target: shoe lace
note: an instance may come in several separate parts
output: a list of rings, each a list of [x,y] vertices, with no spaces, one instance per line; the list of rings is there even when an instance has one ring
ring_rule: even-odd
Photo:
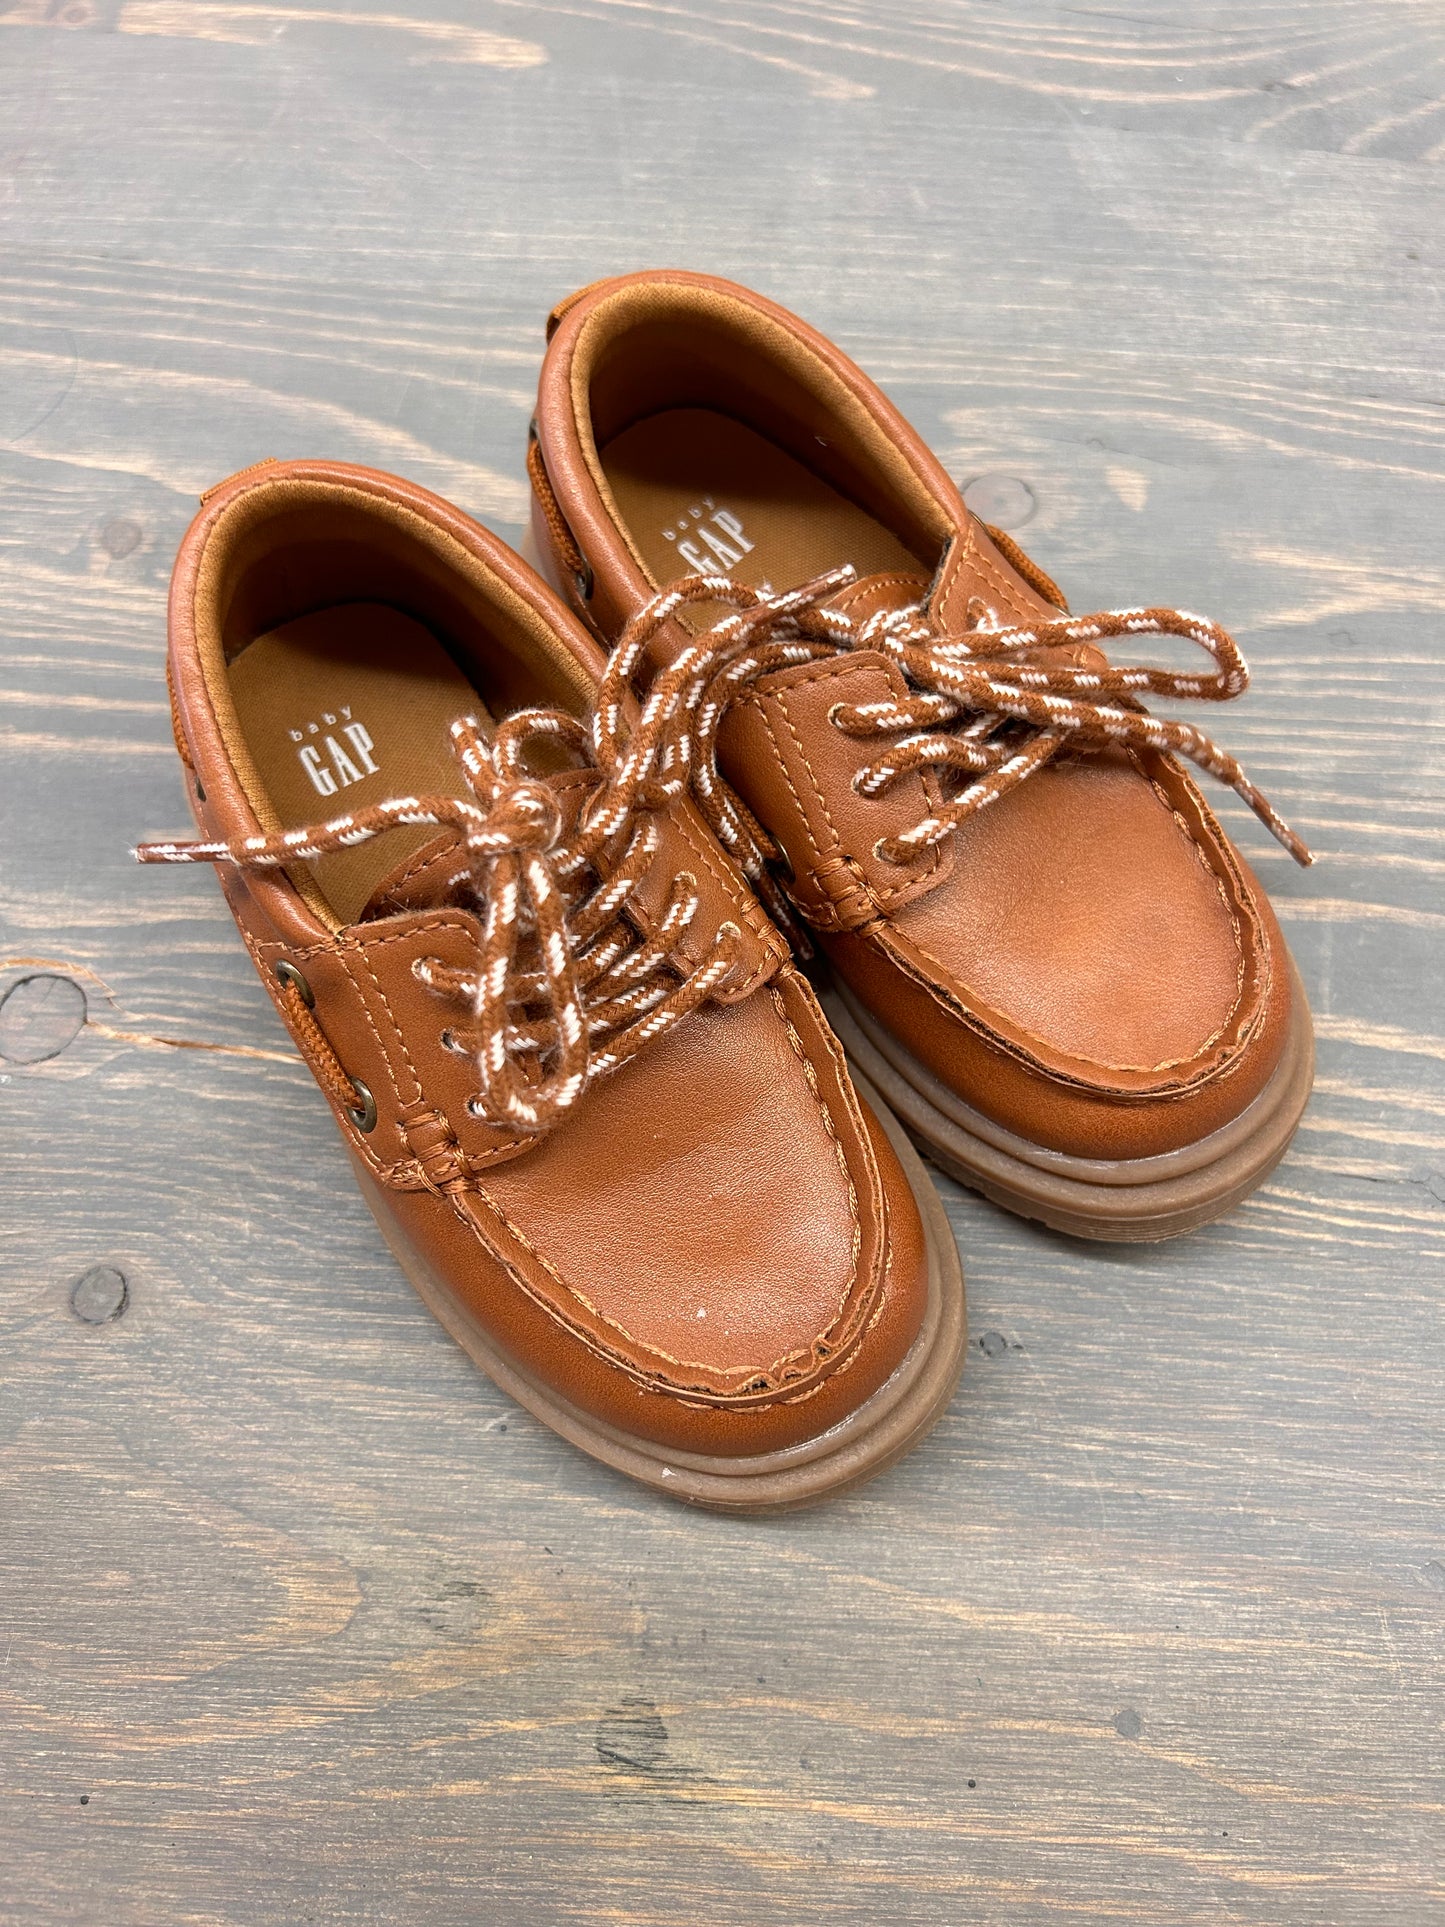
[[[833,725],[849,734],[898,738],[854,776],[860,794],[877,796],[911,771],[938,771],[940,800],[917,826],[874,845],[880,859],[903,865],[1029,778],[1066,748],[1136,747],[1179,754],[1233,789],[1302,865],[1312,855],[1234,760],[1194,726],[1149,715],[1142,695],[1221,701],[1243,693],[1249,674],[1234,639],[1215,623],[1174,608],[1133,609],[1004,626],[979,603],[965,632],[938,634],[915,605],[858,619],[826,605],[857,576],[843,567],[779,596],[719,575],[690,575],[658,593],[627,624],[607,664],[590,726],[553,709],[531,708],[508,718],[487,741],[472,718],[453,723],[450,738],[472,796],[395,797],[324,823],[233,840],[145,843],[134,852],[141,863],[223,862],[257,870],[313,860],[407,825],[453,829],[464,856],[447,889],[471,887],[484,915],[476,968],[465,970],[423,957],[413,969],[435,994],[469,1002],[473,1020],[462,1046],[473,1051],[482,1087],[468,1108],[495,1124],[535,1136],[554,1126],[595,1078],[609,1074],[696,1010],[733,968],[742,931],[725,920],[707,957],[686,974],[674,962],[676,947],[700,908],[695,879],[681,872],[650,936],[640,936],[621,915],[659,850],[658,814],[687,792],[779,923],[805,952],[807,943],[776,873],[784,852],[719,773],[718,729],[742,691],[773,672],[851,649],[877,650],[901,669],[909,693],[881,703],[833,706]],[[1200,676],[1147,666],[1084,668],[1036,657],[1051,650],[1142,634],[1183,638],[1208,651],[1216,670]],[[630,696],[651,640],[684,606],[719,603],[729,610],[649,680],[639,711]],[[541,741],[596,779],[569,830],[555,791],[529,769]],[[320,1058],[339,1103],[355,1091],[310,1013],[293,992],[292,1015]]]
[[[647,774],[617,728],[606,739],[615,756],[600,762],[584,725],[557,710],[531,709],[512,716],[487,741],[470,717],[453,723],[450,740],[471,794],[392,798],[319,824],[232,840],[144,843],[134,852],[140,863],[229,863],[245,869],[277,868],[359,845],[402,825],[452,829],[459,839],[461,862],[445,887],[454,895],[470,884],[483,917],[476,967],[462,970],[429,956],[414,963],[416,977],[439,996],[467,1001],[473,1021],[460,1042],[475,1058],[481,1087],[468,1109],[495,1124],[533,1136],[554,1127],[594,1079],[609,1074],[680,1022],[709,996],[736,962],[740,927],[725,920],[709,953],[691,972],[682,973],[672,956],[700,907],[695,878],[685,871],[672,881],[667,904],[648,936],[641,936],[621,915],[660,847],[658,815],[681,791],[680,782]],[[598,778],[569,831],[555,790],[529,771],[529,754],[544,739]],[[322,1061],[326,1082],[344,1105],[354,1103],[354,1087],[300,997],[292,995],[293,1015]]]
[[[875,650],[896,664],[909,686],[906,696],[870,704],[836,704],[830,714],[835,728],[861,737],[896,737],[853,779],[860,794],[877,797],[910,772],[931,770],[939,774],[938,801],[919,824],[874,846],[878,857],[902,866],[1031,777],[1065,749],[1141,748],[1180,755],[1235,791],[1298,862],[1308,866],[1312,854],[1235,761],[1192,724],[1151,716],[1141,697],[1222,701],[1238,696],[1248,685],[1248,670],[1234,638],[1213,621],[1170,607],[1127,609],[1006,626],[976,598],[962,633],[936,632],[917,604],[859,619],[826,605],[856,574],[846,567],[826,574],[784,596],[765,594],[724,575],[695,575],[679,580],[652,598],[624,629],[606,670],[595,726],[599,756],[612,753],[626,692],[657,632],[688,604],[722,604],[731,610],[654,677],[628,752],[640,770],[691,783],[705,817],[778,921],[798,940],[797,922],[771,867],[784,859],[778,845],[720,776],[717,737],[726,711],[745,689],[776,670],[850,650]],[[1145,665],[1080,668],[1051,652],[1141,635],[1179,638],[1203,648],[1214,661],[1213,673],[1189,673]]]

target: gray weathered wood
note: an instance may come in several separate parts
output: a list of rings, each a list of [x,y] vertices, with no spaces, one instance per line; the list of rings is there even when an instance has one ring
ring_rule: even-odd
[[[0,1919],[30,1927],[244,1923],[955,1923],[1423,1927],[1443,1917],[1441,1256],[1445,1241],[1441,329],[1444,18],[1425,4],[1043,7],[944,0],[357,0],[326,9],[208,0],[12,0],[0,23],[0,947],[0,1024]],[[1235,812],[1242,844],[1271,885],[1319,1014],[1320,1085],[1294,1153],[1231,1221],[1163,1250],[1082,1250],[949,1190],[971,1288],[972,1365],[950,1417],[905,1466],[828,1512],[761,1526],[679,1513],[578,1458],[483,1381],[429,1320],[378,1243],[320,1099],[278,1027],[209,876],[134,870],[128,843],[183,818],[161,678],[166,572],[198,489],[261,455],[328,454],[401,469],[515,537],[523,511],[521,451],[547,306],[597,273],[668,260],[737,275],[799,308],[855,351],[1082,606],[1159,599],[1217,612],[1245,641],[1257,688],[1212,721],[1321,853],[1302,875]]]

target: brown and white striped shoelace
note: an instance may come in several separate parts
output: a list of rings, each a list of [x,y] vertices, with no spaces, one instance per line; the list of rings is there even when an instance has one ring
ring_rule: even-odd
[[[940,800],[915,827],[874,845],[880,859],[903,865],[1024,781],[1066,748],[1137,747],[1179,754],[1233,789],[1300,864],[1311,863],[1310,852],[1233,759],[1191,724],[1152,717],[1141,705],[1141,696],[1224,701],[1244,692],[1248,670],[1233,637],[1210,620],[1170,608],[1126,609],[1007,627],[979,603],[969,609],[974,626],[959,634],[938,634],[915,605],[858,620],[826,605],[855,575],[841,568],[784,597],[767,596],[726,576],[694,575],[662,591],[628,624],[610,661],[599,700],[597,740],[606,749],[620,730],[624,696],[654,635],[685,605],[716,602],[732,609],[655,677],[631,754],[661,771],[686,771],[713,832],[743,869],[776,918],[797,935],[794,918],[771,869],[782,853],[720,777],[716,757],[717,732],[729,706],[746,687],[776,670],[850,650],[876,650],[901,669],[910,693],[898,701],[833,707],[831,721],[848,734],[894,739],[854,779],[860,794],[878,796],[909,771],[938,771]],[[1147,666],[1079,668],[1044,652],[1138,635],[1174,636],[1203,647],[1214,660],[1214,673],[1194,674]]]
[[[228,862],[244,868],[280,868],[363,843],[402,825],[453,829],[462,847],[459,868],[444,886],[457,897],[470,883],[484,922],[476,969],[463,971],[426,957],[413,966],[419,979],[440,995],[469,1002],[474,1020],[463,1044],[474,1052],[482,1087],[469,1106],[477,1115],[530,1136],[547,1131],[575,1102],[591,1079],[615,1069],[703,1003],[732,967],[740,930],[724,921],[710,955],[685,976],[668,961],[699,908],[694,879],[679,876],[652,935],[643,938],[620,915],[659,849],[657,813],[681,786],[634,781],[635,759],[628,755],[599,781],[569,833],[554,790],[527,770],[527,749],[543,738],[562,746],[581,767],[592,763],[587,729],[562,712],[534,708],[507,719],[488,742],[470,718],[452,724],[452,744],[475,800],[445,795],[396,797],[318,825],[227,841],[146,843],[134,852],[141,863]],[[313,1045],[327,1086],[344,1107],[354,1103],[351,1085],[314,1018],[293,998],[293,1015]]]
[[[493,1122],[533,1135],[553,1126],[594,1078],[615,1069],[698,1007],[730,971],[740,931],[725,921],[710,957],[685,976],[669,960],[699,906],[688,879],[679,877],[655,934],[642,939],[620,915],[658,850],[657,813],[688,790],[779,923],[804,941],[774,869],[782,852],[720,775],[716,751],[720,723],[740,692],[771,672],[848,650],[873,649],[898,664],[910,693],[896,702],[834,706],[833,725],[851,734],[896,738],[855,777],[859,793],[876,796],[909,771],[940,771],[939,801],[918,825],[875,846],[883,860],[903,864],[1038,771],[1063,749],[1129,746],[1178,753],[1235,790],[1301,864],[1311,855],[1234,760],[1191,725],[1152,717],[1138,703],[1142,695],[1225,701],[1245,689],[1249,675],[1234,639],[1211,621],[1158,607],[1059,618],[1022,627],[982,622],[960,635],[938,635],[915,606],[858,620],[826,605],[855,575],[841,568],[783,595],[767,594],[723,576],[691,575],[656,595],[627,626],[610,658],[590,727],[558,711],[531,708],[506,720],[488,742],[470,719],[452,725],[453,744],[474,797],[400,797],[309,827],[233,841],[143,844],[136,853],[142,863],[210,861],[262,868],[307,861],[410,824],[453,828],[465,854],[451,887],[472,886],[484,919],[477,969],[465,972],[425,959],[416,972],[438,994],[469,1001],[481,1088],[473,1109]],[[1194,675],[1151,667],[1085,669],[1035,658],[1047,649],[1143,634],[1178,637],[1202,646],[1215,661],[1214,674]],[[650,641],[685,605],[720,604],[729,611],[651,678],[638,711],[630,696]],[[598,779],[570,831],[548,783],[529,772],[528,749],[545,738]]]

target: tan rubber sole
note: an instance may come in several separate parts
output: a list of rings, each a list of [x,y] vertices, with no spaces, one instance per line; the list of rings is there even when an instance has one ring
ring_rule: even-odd
[[[1160,1241],[1191,1231],[1225,1214],[1259,1185],[1285,1154],[1311,1091],[1314,1066],[1313,1029],[1303,987],[1294,974],[1294,1020],[1281,1062],[1271,1081],[1247,1109],[1218,1132],[1174,1152],[1137,1160],[1093,1160],[1054,1152],[1011,1133],[961,1100],[876,1023],[844,986],[835,982],[820,990],[821,1001],[855,1073],[873,1085],[929,1159],[950,1176],[1017,1214],[1081,1238],[1120,1242]]]
[[[859,1090],[875,1111],[901,1163],[921,1214],[928,1253],[928,1298],[922,1330],[897,1370],[862,1406],[828,1432],[794,1447],[751,1457],[728,1457],[674,1452],[594,1418],[527,1373],[500,1350],[482,1325],[458,1302],[401,1231],[368,1170],[353,1158],[359,1186],[389,1247],[426,1306],[474,1362],[521,1406],[582,1451],[658,1492],[688,1504],[740,1515],[781,1512],[820,1503],[864,1482],[902,1457],[929,1432],[948,1406],[960,1376],[967,1337],[963,1275],[957,1245],[939,1196],[924,1166],[881,1099],[858,1078]]]

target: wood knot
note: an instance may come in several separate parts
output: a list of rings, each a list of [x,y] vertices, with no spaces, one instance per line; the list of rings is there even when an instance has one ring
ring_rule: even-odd
[[[55,1057],[70,1045],[86,1024],[87,1004],[84,990],[71,978],[57,973],[39,972],[18,978],[0,998],[0,1059],[19,1065],[36,1064]]]

